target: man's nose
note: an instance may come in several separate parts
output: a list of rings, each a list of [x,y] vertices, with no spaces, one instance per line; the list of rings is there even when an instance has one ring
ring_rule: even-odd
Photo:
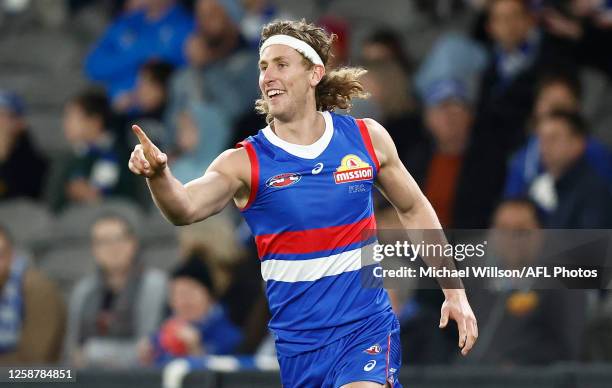
[[[275,75],[273,70],[272,67],[268,67],[264,72],[263,79],[264,84],[265,84],[269,83],[275,79]]]

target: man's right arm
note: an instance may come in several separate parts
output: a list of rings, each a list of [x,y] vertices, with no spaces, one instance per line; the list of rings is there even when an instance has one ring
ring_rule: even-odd
[[[158,149],[146,136],[138,126],[133,126],[134,131],[140,142],[132,153],[129,164],[130,170],[136,174],[145,176],[154,201],[167,219],[175,225],[188,225],[202,220],[219,212],[234,198],[238,206],[245,205],[249,195],[250,179],[250,163],[246,152],[243,148],[228,150],[219,155],[206,171],[203,176],[184,185],[172,175],[167,164],[167,156]]]

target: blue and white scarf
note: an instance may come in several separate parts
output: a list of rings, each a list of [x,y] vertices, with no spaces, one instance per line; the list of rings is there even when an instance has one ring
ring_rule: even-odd
[[[21,335],[23,314],[23,289],[22,285],[25,272],[27,268],[27,262],[25,258],[19,257],[15,257],[12,262],[9,276],[1,291],[0,300],[0,354],[14,350],[18,343]]]
[[[497,87],[501,90],[505,89],[518,75],[533,64],[538,56],[541,45],[542,36],[540,30],[534,29],[529,34],[525,42],[524,42],[511,52],[507,52],[499,46],[495,50],[495,60],[499,81]]]

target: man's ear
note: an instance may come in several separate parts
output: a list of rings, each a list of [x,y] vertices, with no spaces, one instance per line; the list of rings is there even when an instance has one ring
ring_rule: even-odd
[[[325,74],[325,70],[324,66],[320,65],[314,65],[314,66],[311,78],[311,86],[315,87],[316,86],[320,83]]]

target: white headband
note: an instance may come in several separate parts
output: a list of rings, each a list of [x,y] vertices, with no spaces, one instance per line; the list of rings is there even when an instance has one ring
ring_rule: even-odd
[[[299,39],[286,35],[274,35],[269,38],[265,40],[260,49],[260,57],[265,49],[266,48],[271,45],[278,44],[285,45],[291,47],[303,55],[312,62],[316,65],[320,65],[325,66],[321,58],[313,48],[305,42]]]

